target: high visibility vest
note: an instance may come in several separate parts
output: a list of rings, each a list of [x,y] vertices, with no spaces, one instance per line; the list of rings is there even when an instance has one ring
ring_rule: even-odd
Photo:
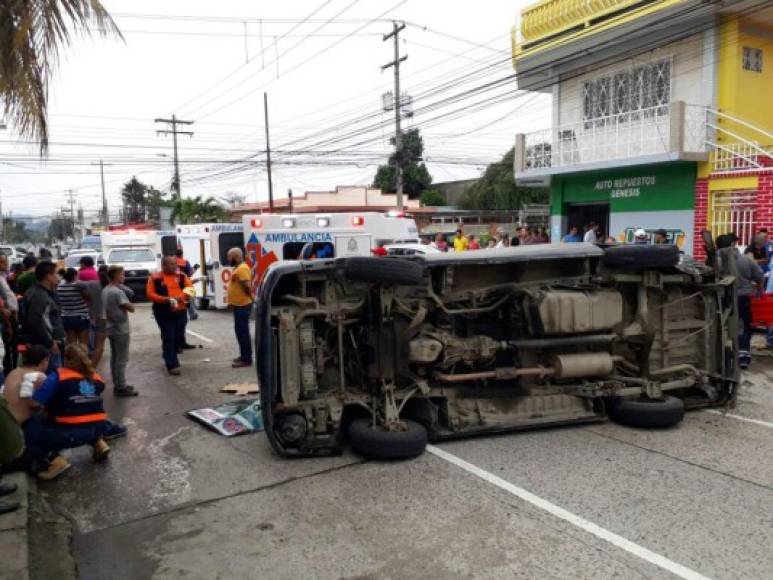
[[[105,387],[103,379],[95,373],[91,379],[72,369],[60,368],[57,372],[59,381],[54,395],[46,410],[56,423],[70,425],[79,425],[103,421],[107,419],[101,395]]]

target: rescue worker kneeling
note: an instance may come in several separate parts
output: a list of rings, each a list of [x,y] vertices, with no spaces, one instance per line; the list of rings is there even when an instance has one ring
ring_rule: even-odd
[[[43,413],[31,417],[25,425],[25,440],[31,455],[40,457],[55,456],[59,462],[65,461],[58,453],[63,449],[89,445],[93,447],[93,460],[99,462],[107,459],[110,449],[104,438],[119,429],[125,435],[125,427],[113,424],[107,419],[101,395],[105,387],[103,379],[96,373],[86,350],[81,345],[71,344],[65,348],[63,367],[50,374],[34,393],[33,399],[44,407]],[[64,471],[70,464],[57,466],[57,471]]]

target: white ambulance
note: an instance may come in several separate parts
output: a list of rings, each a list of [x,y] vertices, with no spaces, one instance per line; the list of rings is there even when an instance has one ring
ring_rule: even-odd
[[[242,223],[207,223],[176,226],[177,244],[183,251],[185,257],[196,270],[193,277],[198,305],[203,308],[212,307],[218,309],[227,308],[227,289],[233,268],[227,263],[227,254],[230,249],[236,247],[244,250],[244,235]]]
[[[155,230],[144,231],[128,229],[101,233],[102,255],[106,266],[117,265],[123,266],[126,279],[126,284],[136,291],[143,292],[148,278],[152,272],[160,268],[161,258],[166,255],[174,255],[177,248],[177,240],[175,231]]]
[[[301,259],[302,251],[306,258],[320,259],[353,256],[370,256],[372,250],[383,244],[420,243],[416,222],[401,212],[378,213],[374,212],[359,213],[291,214],[261,214],[244,216],[243,221],[247,261],[253,273],[253,283],[257,286],[270,264],[280,261]]]

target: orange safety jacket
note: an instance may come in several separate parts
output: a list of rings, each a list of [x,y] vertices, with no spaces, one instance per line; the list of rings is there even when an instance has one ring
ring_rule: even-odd
[[[96,373],[90,378],[86,378],[83,374],[68,368],[61,368],[57,370],[58,382],[53,398],[47,406],[47,412],[57,424],[78,425],[107,420],[101,396],[105,386],[104,380]]]

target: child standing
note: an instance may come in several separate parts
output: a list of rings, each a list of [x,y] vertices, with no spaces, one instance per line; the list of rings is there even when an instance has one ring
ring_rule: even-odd
[[[128,316],[128,312],[134,312],[133,306],[122,288],[125,277],[123,267],[114,265],[108,269],[109,284],[102,291],[102,300],[106,322],[106,329],[111,351],[110,362],[115,396],[129,397],[138,395],[136,389],[126,384],[126,367],[128,363],[130,342],[130,326]]]

